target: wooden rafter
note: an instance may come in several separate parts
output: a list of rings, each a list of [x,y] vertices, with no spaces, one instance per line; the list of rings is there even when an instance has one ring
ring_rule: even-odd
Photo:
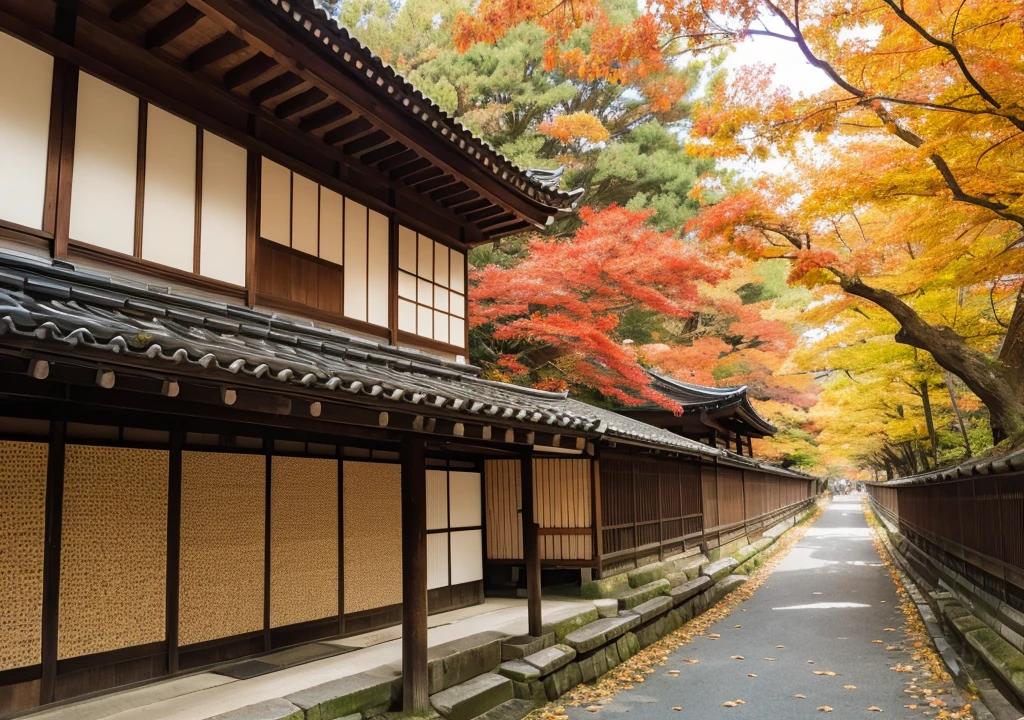
[[[338,102],[313,112],[301,118],[299,124],[299,129],[304,132],[310,132],[343,119],[352,114],[351,109],[339,103]]]
[[[302,78],[290,72],[286,72],[271,79],[253,89],[249,94],[250,99],[256,104],[259,105],[298,87],[304,82]]]
[[[277,66],[276,62],[268,56],[261,53],[241,63],[224,74],[222,82],[226,89],[231,90],[252,81],[269,72]]]
[[[344,152],[357,157],[362,154],[376,149],[392,142],[392,137],[382,130],[377,130],[352,141],[347,143],[343,147]]]
[[[225,34],[192,52],[185,61],[185,66],[190,72],[194,72],[247,48],[248,44],[242,39],[230,33]]]
[[[275,115],[279,118],[288,118],[305,111],[317,104],[325,100],[327,97],[326,93],[319,89],[314,87],[297,94],[292,97],[282,101],[275,109]]]
[[[408,150],[399,142],[393,142],[390,144],[361,156],[361,160],[368,164],[374,164]]]
[[[366,119],[362,117],[355,117],[354,119],[324,134],[324,142],[330,145],[337,145],[366,134],[374,130],[374,126]]]
[[[148,5],[153,0],[126,0],[112,9],[109,15],[110,19],[118,23],[126,22],[132,19]]]
[[[144,46],[149,49],[166,45],[190,29],[204,17],[200,11],[191,5],[186,4],[169,15],[146,32]]]

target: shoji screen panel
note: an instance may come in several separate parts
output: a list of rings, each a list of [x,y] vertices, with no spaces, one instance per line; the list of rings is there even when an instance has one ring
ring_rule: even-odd
[[[465,255],[404,226],[399,226],[398,271],[398,329],[428,339],[464,348],[466,327],[466,300]]]
[[[196,236],[197,129],[194,125],[155,106],[149,106],[147,110],[142,238],[142,258],[166,266],[189,272],[193,271]]]
[[[4,33],[0,33],[0,66],[6,69],[0,73],[0,174],[0,219],[36,229],[43,228],[43,220],[53,59],[44,53]]]
[[[365,321],[367,317],[367,283],[366,279],[367,259],[368,209],[363,205],[347,198],[344,203],[345,207],[344,231],[346,241],[344,246],[345,274],[344,301],[344,313],[347,317]]]
[[[432,469],[427,471],[428,589],[483,580],[483,548],[481,498],[481,474],[474,472]]]
[[[200,263],[200,275],[241,286],[245,285],[245,277],[247,214],[247,153],[245,149],[204,130],[203,137]]]
[[[71,204],[70,238],[128,255],[133,253],[135,234],[136,200],[136,184],[138,169],[139,100],[133,96],[82,71],[79,76],[79,82]]]

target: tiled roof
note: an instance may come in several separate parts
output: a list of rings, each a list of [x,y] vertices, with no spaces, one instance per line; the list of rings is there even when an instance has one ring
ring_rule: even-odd
[[[381,95],[389,98],[416,122],[426,124],[443,139],[452,143],[489,169],[495,177],[537,202],[565,212],[573,211],[584,191],[581,187],[568,192],[558,188],[563,170],[522,169],[449,115],[338,22],[330,4],[319,0],[262,0],[280,10],[306,31],[307,41],[314,46],[326,46],[342,61],[382,89]]]
[[[1001,456],[970,459],[956,466],[899,478],[886,482],[869,484],[884,486],[910,486],[967,479],[974,477],[1024,471],[1024,447]]]
[[[172,375],[185,369],[209,374],[215,380],[229,382],[232,377],[299,389],[354,396],[385,408],[394,403],[406,405],[411,412],[464,415],[485,422],[518,422],[557,432],[560,428],[667,450],[721,459],[725,462],[803,476],[702,444],[618,414],[570,399],[566,395],[485,380],[475,367],[443,360],[427,353],[382,344],[309,322],[179,294],[162,287],[116,279],[80,268],[72,264],[0,250],[0,345],[7,337],[69,355],[85,350],[111,353],[122,361]]]

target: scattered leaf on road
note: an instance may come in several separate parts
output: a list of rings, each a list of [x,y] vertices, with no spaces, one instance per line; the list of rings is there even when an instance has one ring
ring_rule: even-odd
[[[843,685],[844,689],[850,690],[854,690],[857,689],[857,686],[853,685]]]
[[[870,642],[879,644],[883,643],[883,640],[879,639],[874,639]]]
[[[884,711],[880,708],[876,706],[872,706],[866,709],[869,711],[872,712],[882,712]]]
[[[898,647],[896,646],[887,646],[885,649],[888,651],[893,651],[898,650]]]
[[[792,697],[799,699],[806,699],[806,696],[802,694],[796,694]]]
[[[786,647],[782,645],[777,645],[776,648],[779,649],[783,649]]]
[[[828,676],[833,677],[837,674],[833,671],[822,671],[816,670],[811,673],[821,676]]]
[[[819,711],[826,712],[832,712],[833,710],[834,709],[830,706],[824,705],[820,706],[816,709]]]
[[[671,709],[674,711],[681,711],[682,709],[683,708],[679,706],[675,706]]]
[[[911,704],[903,706],[908,709],[915,710],[917,709],[917,705],[915,704]]]
[[[720,634],[714,633],[707,636],[711,639],[718,639],[722,636]]]
[[[777,658],[769,657],[765,657],[764,660],[767,661],[775,661],[776,659]]]
[[[687,658],[682,660],[686,663],[689,664],[698,664],[700,660],[689,658]]]
[[[731,708],[737,707],[737,703],[736,703],[732,701],[729,701],[722,703],[722,707]]]
[[[733,625],[734,629],[740,629],[742,626],[739,624]]]
[[[744,656],[738,655],[733,655],[732,654],[731,659],[736,660],[743,660],[745,659]]]
[[[889,627],[884,629],[885,632],[893,632],[897,631],[893,628]]]
[[[757,675],[752,673],[748,673],[748,677],[752,678],[756,678],[758,677]]]
[[[597,706],[590,706],[586,708],[587,712],[589,712],[594,713],[599,711],[601,709]]]

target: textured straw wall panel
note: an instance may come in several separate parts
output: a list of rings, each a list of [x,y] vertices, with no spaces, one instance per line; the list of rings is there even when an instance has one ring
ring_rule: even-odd
[[[37,664],[41,659],[41,612],[43,577],[44,531],[47,444],[1,441],[0,446],[0,671]]]
[[[401,577],[402,567],[401,544],[401,483],[400,464],[345,462],[343,470],[344,502],[344,613],[351,613],[400,603],[402,599]]]
[[[186,645],[261,630],[263,626],[265,493],[265,456],[257,455],[186,451],[182,453],[181,544],[179,605],[179,645]]]
[[[165,638],[166,525],[169,455],[168,451],[70,445],[66,449],[62,541],[58,657],[63,659],[160,641]]]
[[[278,627],[338,615],[338,460],[292,457],[273,457],[271,491],[271,627]]]

